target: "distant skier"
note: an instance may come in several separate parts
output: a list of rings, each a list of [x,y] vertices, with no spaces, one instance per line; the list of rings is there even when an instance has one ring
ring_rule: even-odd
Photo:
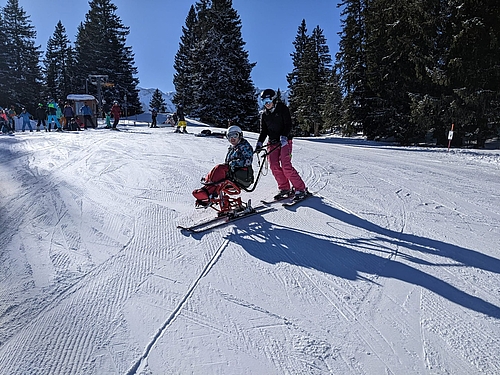
[[[35,113],[35,116],[37,120],[36,131],[40,131],[40,125],[42,125],[43,123],[44,130],[47,131],[46,121],[47,115],[46,109],[44,107],[42,103],[39,103]]]
[[[48,105],[47,103],[48,113],[48,120],[49,132],[51,129],[51,124],[54,123],[54,128],[57,128],[57,131],[62,131],[62,128],[57,116],[58,108],[57,102],[56,104],[54,100],[55,99],[50,99]]]
[[[77,118],[73,117],[68,120],[68,124],[67,126],[69,131],[80,131],[80,126],[77,122]]]
[[[114,120],[112,127],[112,129],[116,130],[120,119],[121,112],[121,108],[116,100],[115,100],[111,109],[111,114]]]
[[[56,117],[58,120],[61,126],[61,129],[64,129],[66,126],[66,120],[64,116],[63,115],[62,108],[61,110],[62,103],[58,103],[56,106]]]
[[[29,128],[31,133],[33,130],[30,119],[31,119],[32,115],[28,112],[27,113],[26,108],[22,108],[22,110],[20,114],[19,113],[18,118],[22,118],[23,122],[22,127],[22,132],[25,132],[26,124]]]
[[[15,132],[15,117],[17,116],[14,105],[11,105],[10,109],[7,111],[8,121],[12,132]]]
[[[180,133],[180,132],[187,133],[186,126],[187,128],[187,122],[186,122],[183,110],[183,108],[182,104],[179,104],[176,112],[177,118],[177,128],[175,132]]]
[[[152,116],[152,120],[151,127],[154,128],[158,128],[157,123],[157,118],[158,112],[157,108],[153,108],[151,115]]]
[[[8,117],[4,109],[0,107],[0,125],[2,134],[7,134],[12,133],[12,130],[10,129]]]
[[[71,121],[71,120],[75,115],[73,109],[69,103],[65,103],[65,105],[62,112],[65,119],[66,128],[67,128],[71,127],[69,125]]]
[[[107,129],[111,129],[112,128],[111,123],[111,113],[112,112],[108,111],[105,113],[105,117],[106,127]]]
[[[92,116],[93,114],[91,108],[85,103],[80,109],[81,114],[82,112],[83,117],[84,129],[88,129],[87,125],[87,121],[89,121],[93,129],[94,128],[95,130],[96,127],[93,121]]]

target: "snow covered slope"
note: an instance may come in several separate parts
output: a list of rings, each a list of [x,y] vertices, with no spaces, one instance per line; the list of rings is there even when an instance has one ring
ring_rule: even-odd
[[[13,136],[0,136],[0,374],[100,374],[500,374],[500,156],[498,151],[470,151],[391,147],[355,139],[328,138],[294,139],[293,161],[315,196],[289,210],[276,204],[271,211],[204,234],[185,236],[175,227],[213,216],[212,210],[195,210],[191,192],[214,164],[223,161],[229,143],[223,139],[173,133],[171,128],[152,129],[142,124],[123,126],[120,132],[99,129],[76,133],[17,133]],[[255,202],[272,197],[277,188],[270,171],[252,194],[242,194]],[[191,124],[187,129],[194,134],[204,129]],[[248,132],[247,138],[255,145],[256,135]]]

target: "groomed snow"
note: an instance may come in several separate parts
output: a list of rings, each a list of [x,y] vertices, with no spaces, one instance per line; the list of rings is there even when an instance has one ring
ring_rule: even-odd
[[[294,140],[293,163],[315,196],[289,210],[277,205],[267,212],[203,234],[187,235],[175,228],[215,216],[215,210],[195,210],[191,191],[200,186],[200,178],[215,164],[223,161],[229,143],[224,139],[175,134],[170,127],[151,129],[142,123],[122,125],[119,133],[100,128],[77,133],[16,132],[14,136],[0,136],[0,374],[86,374],[236,374],[500,374],[500,152],[393,147],[360,140],[329,137]],[[278,190],[269,170],[252,194],[242,194],[256,205],[262,199],[269,199]],[[190,133],[200,133],[202,126],[189,124]],[[257,134],[245,133],[253,145]]]

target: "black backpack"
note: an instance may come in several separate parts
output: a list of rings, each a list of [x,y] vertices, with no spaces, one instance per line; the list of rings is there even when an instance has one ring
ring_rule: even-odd
[[[240,187],[247,188],[254,182],[254,174],[253,169],[251,166],[247,167],[240,168],[235,171],[231,173],[230,179],[237,183]]]

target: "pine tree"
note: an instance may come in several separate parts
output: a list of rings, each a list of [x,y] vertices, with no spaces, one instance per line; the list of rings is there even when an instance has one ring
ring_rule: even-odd
[[[451,35],[449,27],[450,21],[450,10],[448,2],[437,0],[424,0],[420,2],[413,2],[414,9],[411,14],[412,20],[412,28],[418,33],[413,39],[413,51],[410,57],[414,64],[416,73],[415,86],[410,94],[410,123],[417,128],[420,133],[431,131],[439,144],[443,145],[447,144],[447,134],[451,121],[448,114],[448,103],[451,92],[448,86],[445,71],[445,64],[451,42]]]
[[[2,10],[3,32],[4,44],[3,49],[8,52],[4,55],[3,65],[5,66],[8,82],[3,93],[6,102],[14,104],[18,106],[24,106],[29,110],[33,110],[35,105],[38,100],[41,88],[41,71],[39,65],[39,60],[41,52],[39,46],[35,46],[36,31],[25,11],[19,5],[18,0],[7,0],[7,3]]]
[[[73,92],[72,80],[73,70],[73,51],[71,43],[66,34],[66,31],[60,20],[56,26],[53,36],[48,41],[44,60],[45,84],[45,91],[46,95],[56,99],[65,99],[67,95]]]
[[[446,72],[453,99],[449,108],[450,117],[457,127],[458,135],[473,137],[477,147],[484,147],[486,138],[498,135],[500,118],[500,6],[496,0],[456,0],[452,2],[457,6],[451,8],[451,44],[447,58]]]
[[[159,89],[157,88],[154,92],[151,99],[149,105],[151,111],[153,108],[157,108],[160,112],[165,112],[166,103]]]
[[[277,103],[282,102],[282,103],[284,102],[283,97],[283,95],[279,87],[276,93],[276,101]]]
[[[133,76],[137,73],[137,69],[134,65],[134,55],[131,47],[126,46],[126,38],[129,33],[129,28],[124,26],[120,18],[116,13],[117,7],[109,0],[93,0],[89,2],[90,9],[85,18],[85,22],[79,25],[75,45],[75,53],[77,57],[77,68],[74,72],[81,90],[88,86],[89,93],[97,95],[97,87],[90,84],[89,75],[102,75],[107,76],[107,84],[102,89],[102,95],[107,104],[115,101],[122,102],[126,99],[128,114],[140,113],[142,111],[137,89],[138,79]]]
[[[329,73],[327,84],[326,83],[325,102],[321,115],[324,120],[324,129],[329,129],[331,133],[335,130],[341,130],[342,114],[342,94],[339,81],[339,77],[334,69],[331,69]]]
[[[196,53],[185,53],[184,48],[187,44],[187,35],[178,53],[179,58],[189,57],[189,62],[177,67],[176,81],[182,89],[184,82],[189,86],[188,91],[184,88],[182,93],[176,98],[177,102],[182,94],[185,107],[190,109],[189,114],[213,125],[225,127],[229,119],[243,128],[256,130],[258,112],[254,86],[250,77],[251,71],[255,64],[248,62],[248,52],[243,49],[245,44],[241,35],[241,21],[237,13],[233,8],[231,0],[204,0],[196,3],[196,17],[190,13],[188,20],[194,23],[185,29],[191,31],[196,38],[192,49]],[[186,97],[186,91],[191,93],[191,97]]]
[[[175,73],[173,81],[175,89],[173,101],[176,105],[183,104],[185,113],[189,114],[193,107],[193,103],[192,99],[194,96],[192,84],[194,68],[193,63],[195,59],[196,53],[197,38],[195,32],[195,28],[197,21],[197,16],[194,6],[191,6],[188,15],[186,19],[185,24],[182,28],[183,35],[179,44],[179,49],[175,55],[174,64]]]
[[[3,103],[9,103],[10,101],[8,94],[8,84],[9,80],[7,78],[9,73],[8,64],[8,55],[6,34],[4,28],[3,16],[3,12],[0,12],[0,105],[6,105]]]
[[[289,93],[288,100],[289,98],[289,107],[292,119],[292,135],[298,135],[301,133],[297,113],[298,115],[298,108],[301,98],[296,92],[297,88],[302,83],[299,71],[299,67],[302,63],[308,42],[307,28],[305,19],[303,19],[300,25],[299,25],[295,39],[292,44],[294,45],[295,49],[291,55],[294,68],[291,72],[287,74],[287,78]],[[309,135],[309,129],[307,129],[306,134]]]
[[[339,52],[337,56],[344,98],[345,128],[362,123],[364,134],[370,139],[391,137],[406,145],[423,139],[427,131],[433,130],[439,144],[447,143],[446,135],[452,123],[456,124],[454,143],[460,146],[462,139],[469,137],[474,138],[478,147],[482,147],[486,139],[497,134],[500,115],[500,47],[500,6],[496,0],[412,0],[404,2],[396,2],[389,0],[346,0],[342,3],[344,20]]]
[[[343,9],[340,16],[344,17],[341,21],[342,28],[341,37],[339,44],[339,51],[336,56],[336,64],[339,74],[341,89],[344,96],[343,103],[341,126],[343,135],[351,135],[362,129],[366,135],[367,121],[367,98],[372,96],[368,87],[366,76],[367,59],[366,58],[366,25],[365,20],[366,0],[344,0],[340,5]]]
[[[373,0],[366,11],[367,51],[367,78],[370,89],[375,94],[369,102],[368,113],[370,124],[367,135],[372,138],[375,132],[379,137],[393,137],[403,144],[408,144],[418,139],[420,135],[410,123],[410,93],[418,89],[418,83],[415,64],[411,59],[414,42],[419,35],[413,24],[412,11],[413,2],[395,2],[391,0]]]
[[[323,109],[326,99],[326,91],[331,59],[323,32],[318,25],[313,31],[310,38],[305,34],[307,31],[304,19],[299,27],[297,36],[294,45],[299,47],[292,56],[294,60],[294,71],[288,75],[289,86],[290,90],[293,94],[289,99],[291,108],[295,113],[294,117],[302,129],[308,133],[313,132],[315,136],[319,135],[321,129],[322,130],[324,121],[322,115]]]

